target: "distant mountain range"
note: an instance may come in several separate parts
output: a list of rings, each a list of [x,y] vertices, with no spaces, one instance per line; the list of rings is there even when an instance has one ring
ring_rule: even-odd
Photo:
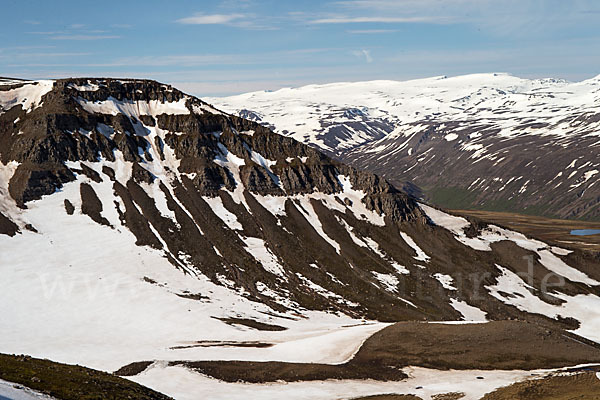
[[[600,113],[600,76],[576,84],[554,79],[528,80],[504,74],[479,74],[448,78],[440,77],[402,82],[382,81],[312,85],[269,92],[255,92],[232,97],[205,99],[222,109],[271,127],[278,133],[292,137],[356,167],[377,173],[410,193],[447,208],[469,208],[512,212],[573,219],[600,220]]]

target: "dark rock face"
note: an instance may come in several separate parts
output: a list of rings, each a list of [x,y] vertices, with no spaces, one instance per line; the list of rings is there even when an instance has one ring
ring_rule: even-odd
[[[212,114],[206,117],[200,118],[196,115],[169,115],[163,114],[158,116],[158,128],[171,132],[183,132],[195,135],[215,132],[219,132],[222,130],[225,119],[218,115],[214,115]]]
[[[65,210],[68,213],[66,214],[72,215],[74,214],[75,208],[73,204],[67,199],[66,198],[64,202]]]
[[[99,183],[103,181],[99,174],[95,171],[86,165],[85,164],[81,164],[81,172],[93,181],[97,183]]]
[[[24,207],[26,202],[39,199],[43,196],[51,194],[62,187],[63,184],[74,179],[74,174],[67,168],[63,165],[59,164],[22,164],[17,169],[14,175],[10,181],[9,190],[11,195],[15,200],[19,206]]]
[[[474,296],[483,284],[492,285],[500,273],[495,264],[508,265],[515,262],[511,251],[482,253],[460,244],[448,231],[432,225],[416,201],[377,175],[356,170],[290,138],[278,135],[255,122],[221,113],[199,100],[158,82],[99,79],[58,80],[39,104],[26,112],[18,105],[0,112],[0,160],[3,165],[15,160],[19,165],[9,182],[10,197],[24,210],[30,202],[52,194],[67,196],[57,212],[88,217],[102,229],[129,230],[135,237],[136,245],[154,248],[185,274],[198,274],[280,311],[305,309],[341,312],[354,316],[391,321],[411,319],[459,319],[461,314],[449,305],[450,299],[461,299],[486,311],[490,318],[519,318],[526,314],[488,295]],[[467,280],[454,292],[444,289],[433,275],[439,273],[455,276],[486,273],[486,280],[478,283]],[[36,227],[24,226],[11,215],[0,214],[0,234],[15,235]],[[536,316],[536,320],[559,325],[568,323]],[[468,235],[476,236],[485,225],[474,225]],[[415,247],[424,249],[430,259],[420,257]],[[571,293],[579,291],[575,284],[564,289]],[[582,258],[577,265],[590,261]],[[415,243],[404,240],[409,235]]]
[[[2,234],[10,236],[15,236],[19,231],[19,227],[12,221],[2,213],[0,213],[0,234]]]
[[[219,166],[202,166],[195,169],[196,176],[191,180],[195,188],[201,193],[208,195],[216,195],[220,189],[224,187],[229,190],[233,190],[235,186],[233,179],[227,172],[226,170]]]
[[[182,92],[168,85],[161,84],[157,82],[148,80],[120,80],[107,78],[103,80],[82,78],[73,78],[66,80],[60,80],[55,83],[55,86],[58,90],[65,89],[73,91],[72,86],[77,85],[84,86],[82,85],[99,83],[97,90],[76,91],[75,95],[91,102],[108,100],[111,97],[119,101],[156,100],[164,102],[173,102],[181,100],[185,96]]]
[[[282,185],[287,193],[297,194],[311,192],[313,187],[324,193],[332,193],[341,191],[341,186],[335,176],[337,171],[334,165],[303,165],[288,166],[281,168],[280,173]]]
[[[280,196],[284,195],[284,192],[278,187],[277,183],[269,174],[265,169],[255,164],[247,165],[240,169],[240,175],[243,185],[250,191],[254,193],[259,193]]]
[[[110,224],[106,218],[102,217],[101,213],[103,209],[102,203],[96,194],[93,188],[89,184],[83,183],[80,186],[80,191],[82,204],[81,209],[84,214],[88,215],[91,219],[100,224],[109,226]]]
[[[134,181],[138,183],[143,182],[148,184],[152,184],[156,178],[153,174],[143,167],[138,163],[134,163],[133,166],[132,176]]]

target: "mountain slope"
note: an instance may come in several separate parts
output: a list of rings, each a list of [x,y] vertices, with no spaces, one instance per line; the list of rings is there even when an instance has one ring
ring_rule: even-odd
[[[477,208],[500,211],[510,211],[549,216],[600,220],[600,188],[596,183],[600,178],[599,139],[600,125],[600,77],[573,84],[559,80],[526,80],[503,74],[481,74],[449,78],[443,77],[402,82],[386,81],[316,85],[270,92],[257,92],[226,98],[210,98],[210,102],[224,109],[268,125],[278,132],[315,147],[351,165],[377,173],[408,191],[450,208]]]
[[[554,247],[524,235],[473,219],[469,221],[419,203],[375,175],[346,166],[289,137],[279,135],[256,123],[220,112],[200,100],[152,80],[70,79],[53,81],[10,81],[0,85],[0,260],[3,276],[0,293],[0,314],[3,324],[0,352],[22,353],[109,371],[143,360],[153,365],[140,379],[156,383],[168,381],[170,362],[218,360],[343,364],[354,358],[365,339],[388,325],[377,321],[475,321],[521,319],[552,329],[567,329],[590,340],[598,341],[600,262],[593,254]]]

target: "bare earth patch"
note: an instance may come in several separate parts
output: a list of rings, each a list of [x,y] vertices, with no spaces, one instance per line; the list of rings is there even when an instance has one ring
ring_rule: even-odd
[[[351,400],[422,400],[421,398],[413,395],[388,394],[384,394],[380,395],[376,395],[356,398]]]
[[[258,330],[263,331],[283,331],[288,329],[282,326],[273,324],[269,324],[251,319],[245,318],[238,318],[230,317],[228,318],[212,317],[233,326],[238,325],[244,326]]]
[[[551,329],[537,324],[520,321],[493,321],[481,324],[445,324],[410,322],[400,322],[378,332],[368,339],[355,357],[356,362],[367,362],[371,360],[380,360],[388,364],[418,366],[435,369],[486,370],[496,369],[507,370],[526,370],[556,368],[600,361],[600,346],[566,331]]]

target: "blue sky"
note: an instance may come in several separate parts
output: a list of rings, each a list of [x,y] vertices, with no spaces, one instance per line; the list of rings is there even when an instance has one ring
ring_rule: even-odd
[[[579,81],[600,74],[600,2],[584,0],[397,0],[294,1],[278,0],[164,1],[153,0],[140,1],[0,0],[4,23],[0,27],[0,75],[33,79],[78,76],[103,76],[149,78],[173,84],[186,91],[201,96],[223,95],[316,83],[381,79],[400,80],[441,75],[455,75],[483,72],[506,72],[523,77],[553,77]]]

